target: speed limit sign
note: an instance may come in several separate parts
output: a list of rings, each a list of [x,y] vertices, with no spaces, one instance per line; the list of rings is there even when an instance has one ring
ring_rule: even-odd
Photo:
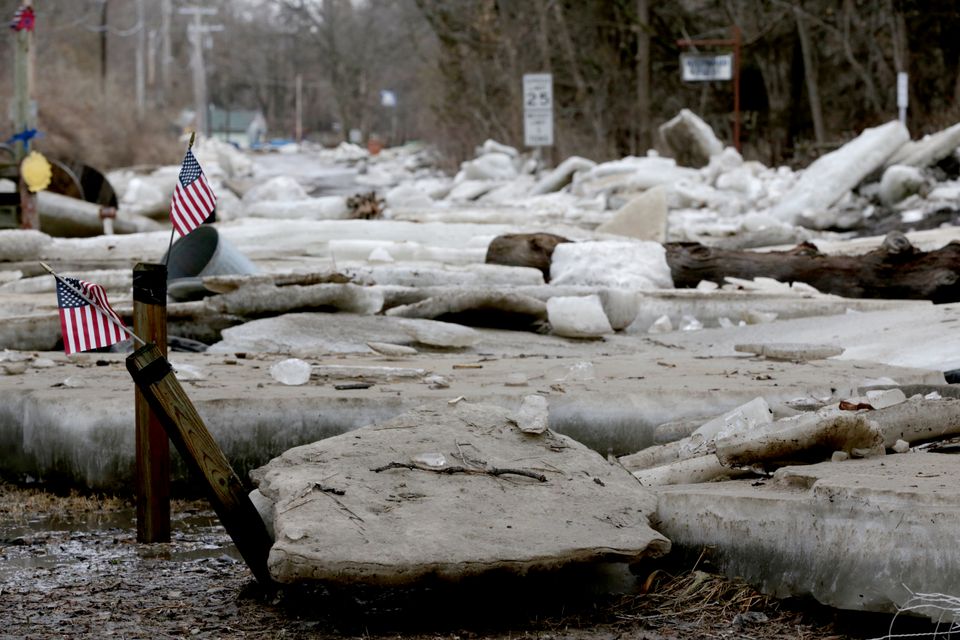
[[[524,74],[523,79],[524,127],[525,146],[553,146],[553,97],[552,74]]]

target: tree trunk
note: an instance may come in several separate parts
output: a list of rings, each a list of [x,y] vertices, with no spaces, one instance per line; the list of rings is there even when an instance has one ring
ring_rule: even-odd
[[[804,73],[808,94],[816,142],[821,146],[825,141],[825,135],[816,67],[808,29],[802,13],[799,7],[795,7],[794,11],[801,48],[804,68]]]
[[[636,151],[641,154],[652,146],[651,132],[650,54],[649,0],[637,0],[637,45],[636,64],[637,94],[636,137],[637,147]]]
[[[922,252],[913,247],[901,232],[891,232],[879,248],[861,256],[830,256],[820,253],[812,244],[804,243],[788,251],[763,253],[712,248],[695,243],[674,243],[666,245],[667,257],[676,288],[695,287],[702,279],[722,283],[725,277],[748,279],[767,277],[784,282],[804,282],[823,292],[851,298],[923,299],[939,303],[960,301],[960,243],[953,242],[936,251]]]

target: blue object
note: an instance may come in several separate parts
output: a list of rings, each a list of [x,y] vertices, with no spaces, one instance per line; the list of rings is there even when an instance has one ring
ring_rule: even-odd
[[[30,140],[36,137],[43,137],[43,133],[34,128],[29,128],[14,135],[6,141],[6,144],[14,144],[17,142],[23,142],[25,150],[29,151],[30,145]]]

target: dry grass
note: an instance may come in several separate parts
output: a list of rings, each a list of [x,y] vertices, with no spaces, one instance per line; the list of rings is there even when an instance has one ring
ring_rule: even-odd
[[[78,160],[102,170],[142,164],[174,164],[182,153],[178,139],[178,131],[172,123],[172,112],[155,109],[149,110],[142,120],[137,117],[132,88],[126,85],[110,86],[103,92],[98,78],[79,73],[65,65],[46,67],[37,81],[39,129],[45,134],[36,144],[37,148],[49,156],[63,160]]]

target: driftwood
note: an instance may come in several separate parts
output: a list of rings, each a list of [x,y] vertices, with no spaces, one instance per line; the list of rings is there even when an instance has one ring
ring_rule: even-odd
[[[561,236],[548,233],[530,233],[528,234],[510,234],[498,236],[488,245],[485,262],[489,264],[497,264],[509,266],[520,266],[536,268],[541,271],[546,282],[550,282],[550,268],[553,251],[558,244],[571,241]]]
[[[822,254],[813,244],[803,243],[788,251],[758,252],[716,249],[693,243],[672,243],[665,246],[667,258],[676,288],[694,287],[703,279],[723,284],[725,276],[747,279],[763,276],[786,282],[804,282],[824,293],[830,293],[852,298],[922,299],[940,303],[960,301],[960,243],[953,242],[936,251],[924,252],[916,249],[901,232],[890,232],[879,249],[857,256],[834,256]]]
[[[895,231],[888,234],[880,248],[859,256],[824,255],[813,244],[803,243],[788,251],[759,252],[708,247],[697,243],[670,243],[665,245],[667,260],[676,288],[693,288],[703,279],[723,284],[726,277],[749,279],[766,276],[783,282],[804,282],[821,291],[849,298],[871,298],[929,300],[940,303],[960,301],[960,243],[953,242],[936,251],[924,252],[916,249],[902,233]],[[499,236],[490,243],[486,258],[487,263],[538,268],[549,278],[552,251],[558,243],[567,240],[550,234],[514,234]]]

